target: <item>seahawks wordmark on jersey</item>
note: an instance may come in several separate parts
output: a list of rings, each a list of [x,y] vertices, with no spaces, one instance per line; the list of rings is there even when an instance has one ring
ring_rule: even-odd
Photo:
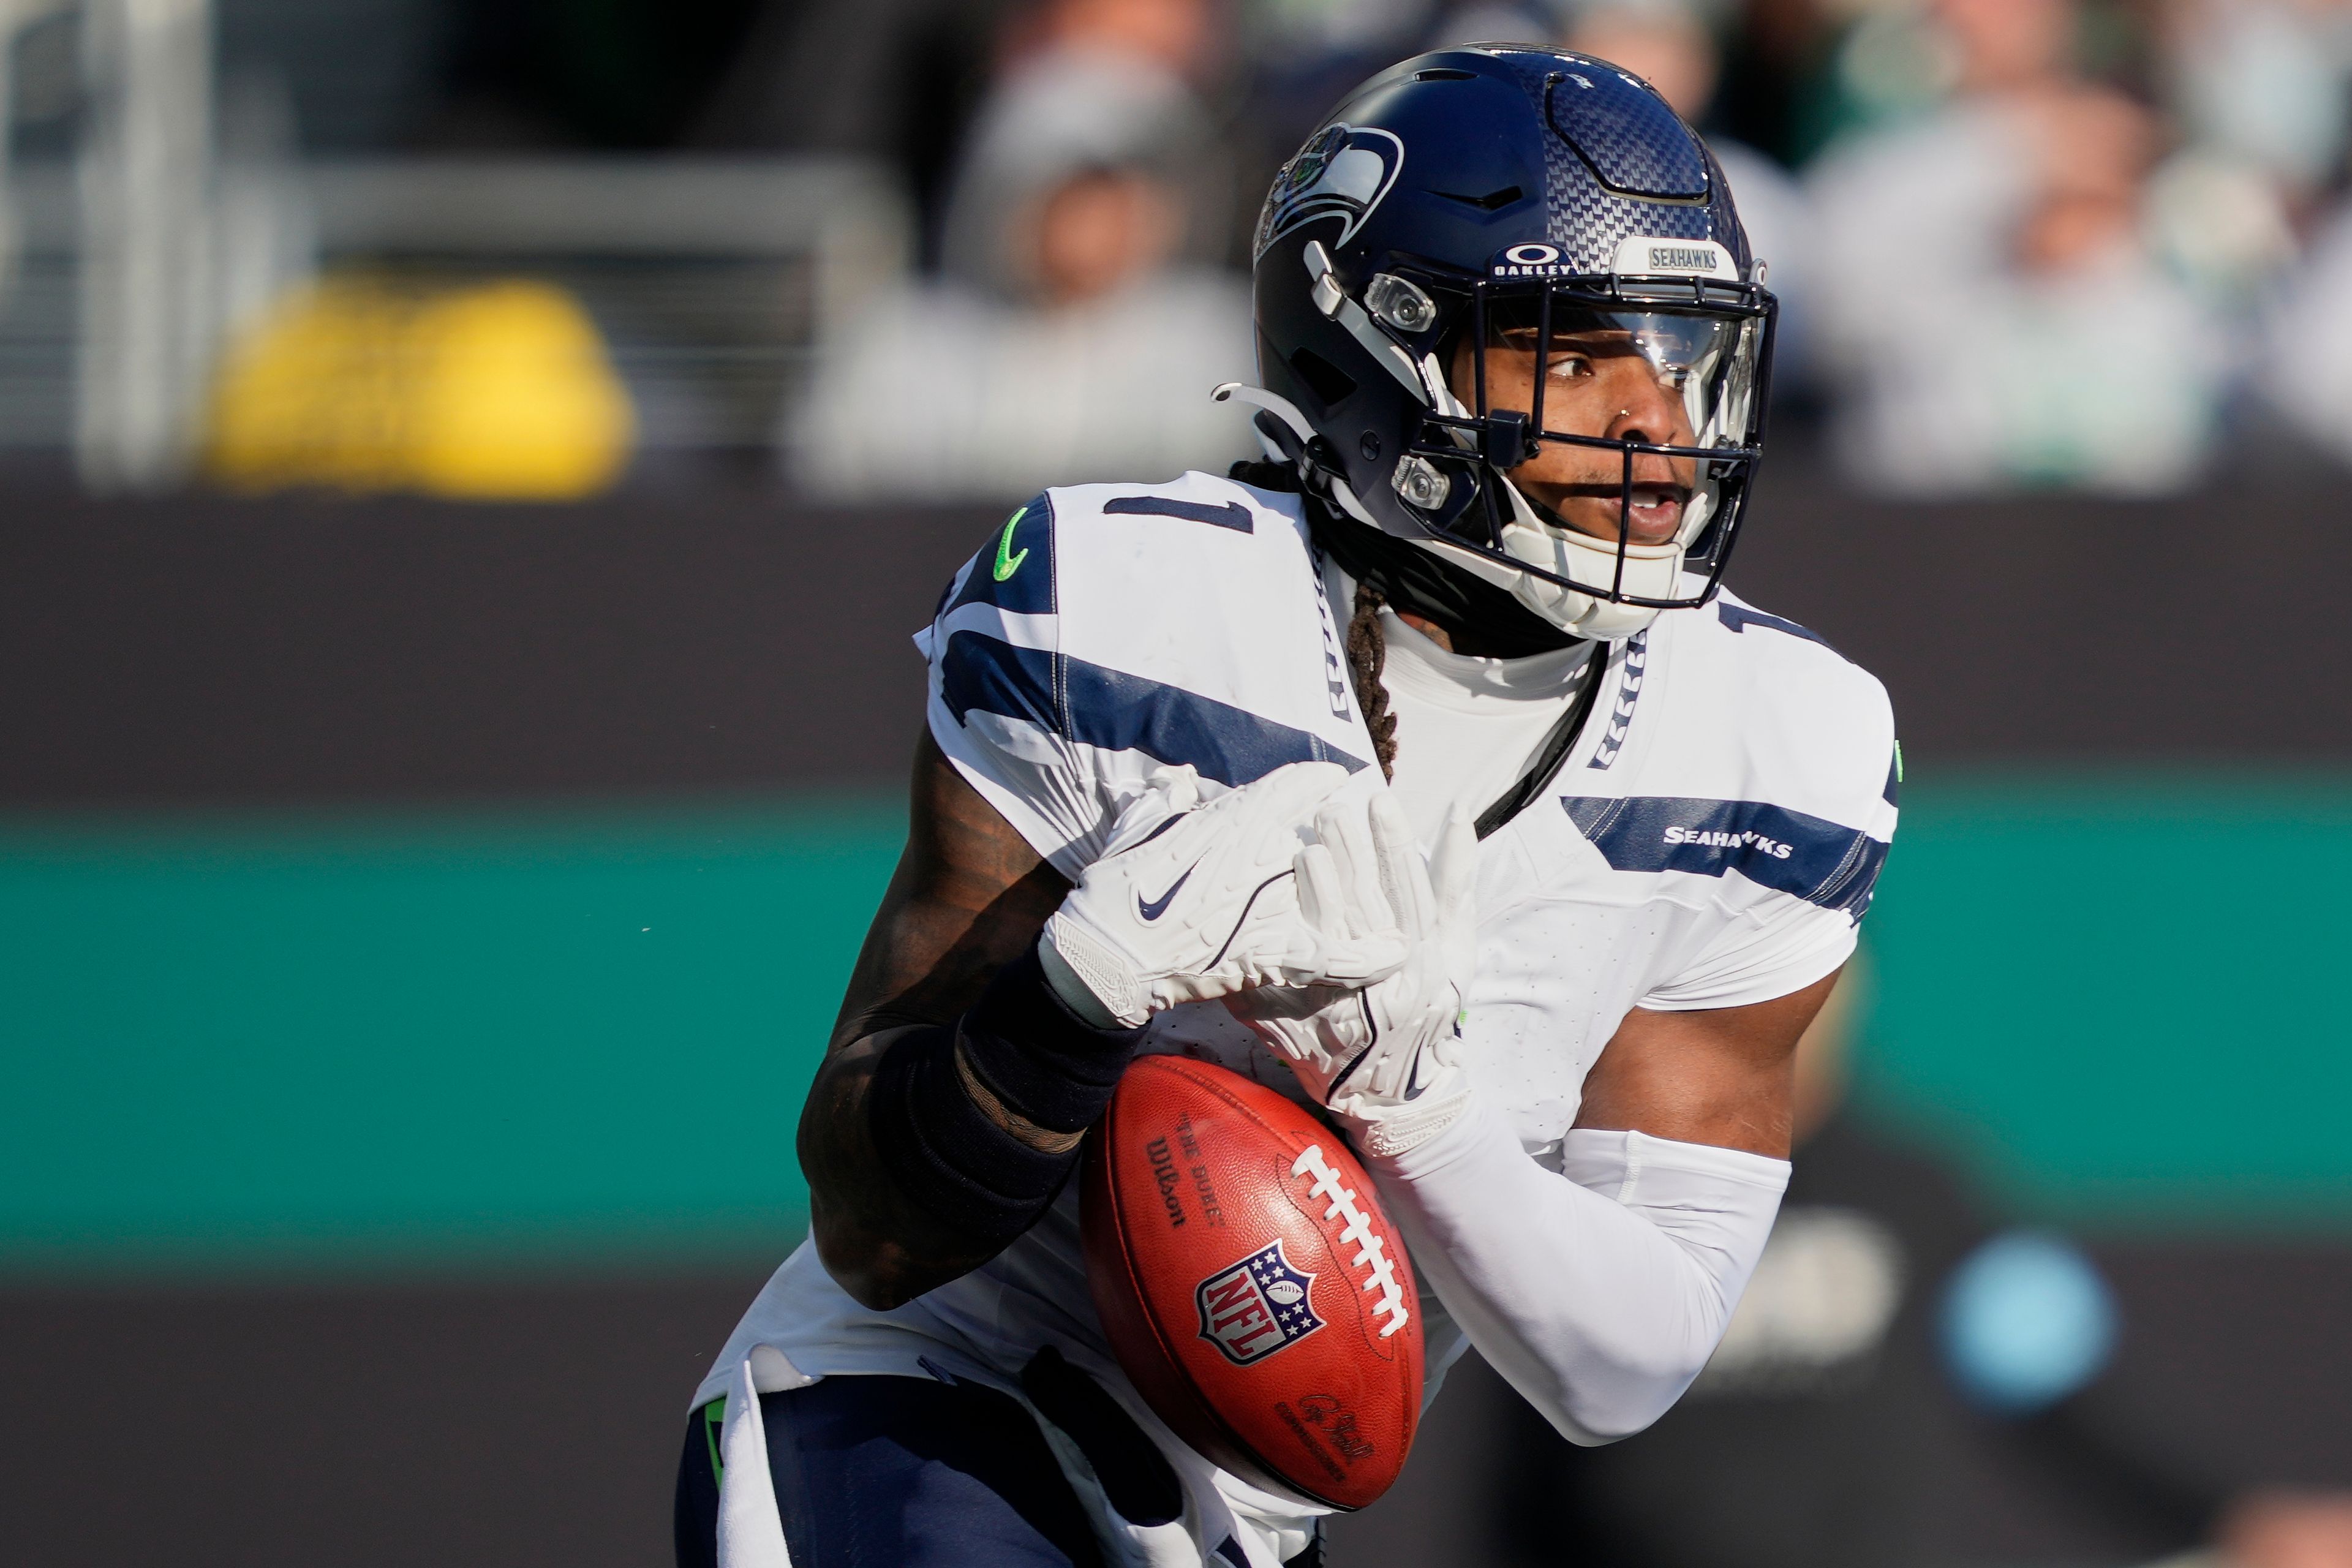
[[[1464,1025],[1464,1061],[1478,1092],[1503,1111],[1529,1156],[1556,1172],[1588,1070],[1630,1010],[1734,1007],[1792,993],[1832,972],[1850,953],[1895,823],[1893,720],[1880,683],[1802,627],[1724,595],[1700,608],[1664,612],[1645,632],[1610,647],[1595,711],[1546,789],[1480,845],[1478,967]],[[1313,548],[1298,499],[1193,472],[1166,485],[1057,489],[1016,511],[954,579],[918,645],[929,662],[929,731],[950,762],[1045,858],[1073,880],[1104,848],[1113,823],[1158,767],[1190,763],[1213,794],[1299,760],[1334,760],[1380,786],[1341,651],[1340,581]],[[1185,1483],[1185,1517],[1151,1526],[1106,1521],[1137,1562],[1236,1561],[1271,1568],[1309,1540],[1309,1511],[1214,1468],[1166,1431],[1119,1373],[1088,1303],[1074,1184],[1034,1228],[987,1266],[890,1312],[862,1309],[833,1282],[805,1243],[778,1271],[730,1339],[696,1403],[749,1385],[765,1392],[853,1373],[969,1378],[1021,1397],[1021,1370],[1048,1344],[1102,1382],[1158,1442]],[[1292,1093],[1291,1076],[1214,1002],[1177,1008],[1155,1018],[1144,1049],[1202,1056]],[[1423,1301],[1433,1373],[1460,1352],[1462,1340],[1437,1301]],[[1100,1503],[1082,1458],[1048,1427],[1084,1498]],[[1400,734],[1399,774],[1412,767],[1411,735]]]

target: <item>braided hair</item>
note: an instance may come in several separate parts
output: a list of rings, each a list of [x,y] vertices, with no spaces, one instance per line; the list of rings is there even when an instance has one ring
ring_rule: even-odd
[[[1386,603],[1385,595],[1367,582],[1356,584],[1352,615],[1347,628],[1345,650],[1353,689],[1374,745],[1375,754],[1385,779],[1392,780],[1397,751],[1398,716],[1391,710],[1391,700],[1381,679],[1385,659],[1385,635],[1378,614]]]
[[[1375,755],[1385,779],[1392,781],[1398,749],[1398,719],[1381,679],[1385,661],[1385,635],[1378,613],[1389,603],[1386,594],[1361,577],[1356,583],[1351,617],[1343,640],[1352,689],[1374,746]],[[1229,477],[1259,489],[1295,493],[1303,490],[1296,468],[1286,463],[1245,460],[1233,464]],[[1310,494],[1306,498],[1310,510],[1322,503]]]

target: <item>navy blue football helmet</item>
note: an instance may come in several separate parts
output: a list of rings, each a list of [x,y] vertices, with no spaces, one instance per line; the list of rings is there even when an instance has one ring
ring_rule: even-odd
[[[1276,178],[1255,235],[1255,299],[1263,388],[1228,387],[1219,394],[1258,404],[1260,435],[1331,508],[1497,585],[1561,632],[1608,638],[1631,635],[1664,608],[1702,605],[1715,592],[1737,536],[1759,452],[1776,305],[1752,259],[1723,174],[1704,143],[1646,83],[1612,65],[1574,52],[1481,44],[1423,55],[1379,74],[1346,98]],[[1525,367],[1503,386],[1490,364]],[[1597,366],[1640,382],[1592,381]]]

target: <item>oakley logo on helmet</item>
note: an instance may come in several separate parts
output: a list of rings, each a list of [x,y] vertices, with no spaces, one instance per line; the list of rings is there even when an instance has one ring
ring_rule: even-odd
[[[1577,270],[1566,258],[1561,247],[1548,243],[1531,242],[1512,246],[1500,253],[1490,262],[1490,276],[1498,279],[1546,278],[1570,275]]]
[[[1306,224],[1330,216],[1340,220],[1340,231],[1328,242],[1334,250],[1345,246],[1394,184],[1404,157],[1402,141],[1388,130],[1334,124],[1317,133],[1276,175],[1260,217],[1254,252],[1261,255],[1275,240]]]

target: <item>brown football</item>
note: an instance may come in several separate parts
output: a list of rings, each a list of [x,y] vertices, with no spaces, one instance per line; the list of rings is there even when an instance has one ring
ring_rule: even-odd
[[[1223,1068],[1181,1058],[1152,1055],[1129,1068],[1085,1156],[1082,1222],[1092,1298],[1123,1369],[1164,1422],[1201,1454],[1253,1482],[1339,1509],[1360,1509],[1387,1490],[1405,1461],[1421,1413],[1424,1355],[1414,1283],[1402,1243],[1362,1169],[1339,1136],[1289,1100]]]

